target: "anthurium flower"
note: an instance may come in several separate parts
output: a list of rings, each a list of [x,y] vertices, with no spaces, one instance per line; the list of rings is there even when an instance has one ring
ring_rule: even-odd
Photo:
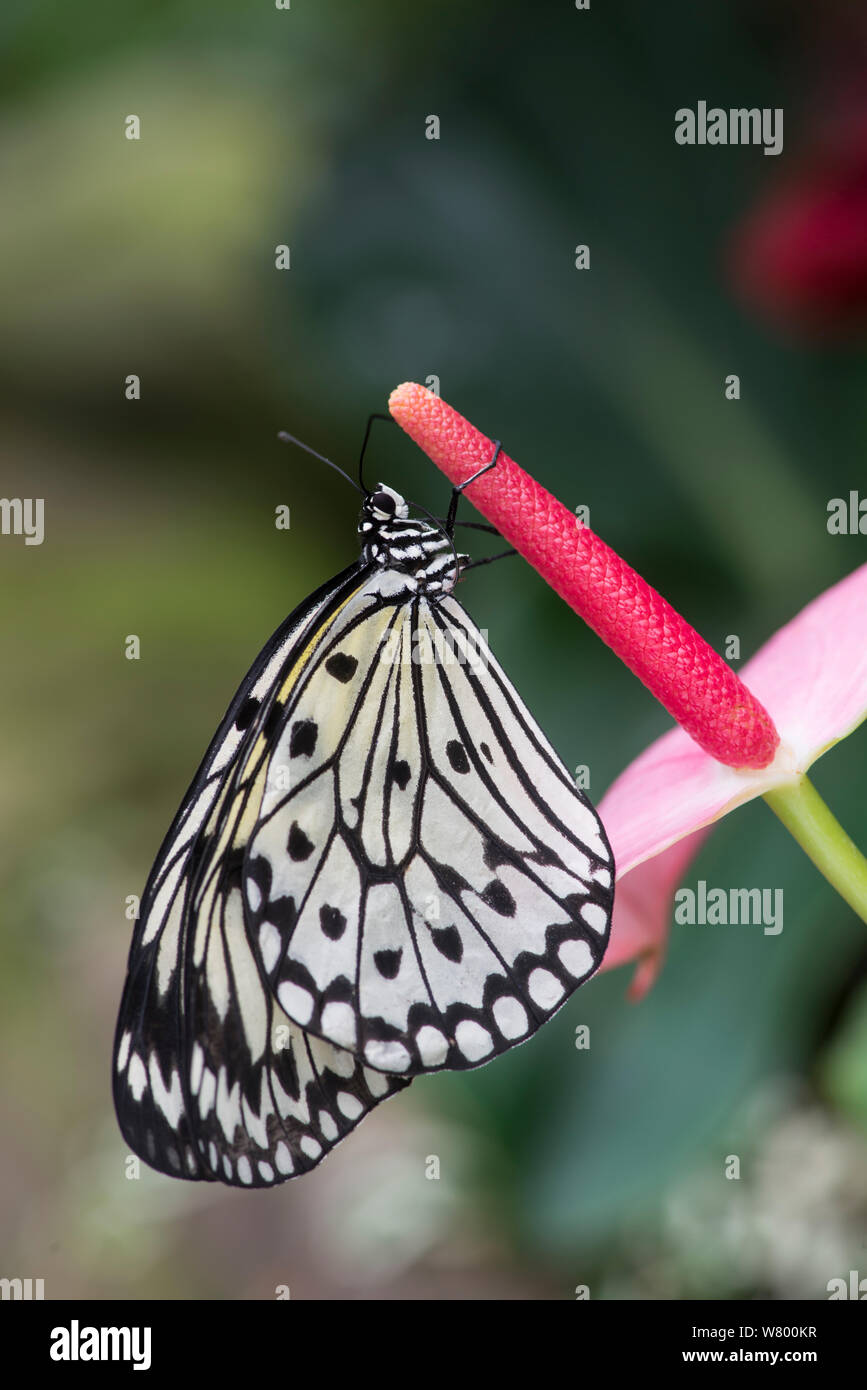
[[[773,713],[781,739],[773,762],[759,771],[729,768],[705,754],[679,729],[671,730],[646,749],[615,781],[600,804],[607,830],[615,827],[618,869],[622,875],[699,827],[706,825],[748,800],[799,780],[817,758],[867,718],[867,568],[866,564],[814,600],[776,634],[743,668],[743,679]]]
[[[837,887],[861,915],[867,914],[867,887],[858,877],[860,854],[832,817],[804,775],[815,760],[867,718],[867,568],[866,564],[814,600],[771,638],[743,668],[743,679],[773,714],[781,739],[774,761],[762,770],[735,770],[709,757],[678,728],[670,731],[647,748],[612,784],[598,808],[615,853],[619,886],[614,949],[606,955],[605,969],[639,956],[645,960],[632,992],[642,992],[652,982],[667,932],[671,895],[703,837],[692,834],[754,797],[763,794],[784,822],[799,810],[820,834],[808,851],[824,873],[826,868],[817,856],[832,856],[827,868],[845,873],[851,859],[850,874]]]
[[[867,713],[867,564],[815,600],[763,647],[738,677],[674,609],[597,536],[502,452],[495,466],[467,486],[468,498],[594,629],[654,693],[682,725],[652,744],[615,782],[598,806],[614,851],[618,882],[612,937],[603,969],[637,958],[642,961],[631,994],[644,993],[655,976],[667,930],[671,893],[700,842],[702,829],[749,799],[762,795],[826,877],[867,922],[867,863],[805,776],[815,759],[858,726]],[[494,457],[494,444],[443,401],[417,384],[407,382],[393,392],[388,406],[394,418],[457,485],[463,485]]]

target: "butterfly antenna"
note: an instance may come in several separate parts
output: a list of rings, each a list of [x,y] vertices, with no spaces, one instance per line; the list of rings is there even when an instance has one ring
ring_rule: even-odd
[[[370,496],[370,490],[366,488],[363,479],[363,463],[373,423],[377,420],[381,420],[390,423],[396,423],[391,415],[379,413],[373,413],[368,418],[363,441],[359,458],[358,473],[360,487],[365,496]]]
[[[338,465],[295,437],[285,431],[280,431],[277,436],[279,440],[296,445],[336,471],[357,490],[361,491],[367,495],[366,489],[362,487]]]

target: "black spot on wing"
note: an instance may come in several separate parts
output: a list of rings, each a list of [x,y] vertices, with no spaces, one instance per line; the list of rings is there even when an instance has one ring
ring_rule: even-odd
[[[463,955],[463,943],[457,928],[453,925],[443,928],[431,928],[431,938],[435,946],[443,956],[455,963],[459,963]]]
[[[397,760],[394,764],[392,770],[393,781],[397,784],[401,791],[405,789],[410,780],[411,772],[408,762],[404,760]]]
[[[553,866],[562,867],[562,861],[558,855],[549,847],[541,843],[536,849],[525,857],[534,863],[545,866]]]
[[[263,735],[268,743],[272,743],[282,724],[285,713],[285,704],[275,700],[268,712],[262,727]]]
[[[262,915],[283,933],[287,933],[294,929],[297,919],[297,909],[294,897],[286,896],[271,900]]]
[[[244,847],[234,846],[224,853],[222,870],[224,878],[224,885],[226,890],[233,888],[240,887],[242,882],[244,859]]]
[[[479,746],[483,754],[490,763],[493,764],[493,757],[490,748],[486,742],[481,742]]]
[[[513,864],[518,860],[519,856],[507,846],[490,837],[485,840],[483,852],[483,860],[487,868],[493,871],[505,864]]]
[[[446,746],[446,752],[450,765],[455,772],[466,775],[470,770],[470,764],[463,744],[457,740],[450,740]]]
[[[285,1092],[294,1099],[300,1099],[301,1090],[297,1063],[291,1042],[289,1046],[274,1047],[271,1056],[271,1070]]]
[[[398,975],[402,954],[402,948],[395,949],[383,949],[374,953],[374,962],[380,974],[387,979],[393,979]]]
[[[432,867],[440,887],[451,896],[457,899],[463,891],[468,890],[471,885],[452,865],[433,863]]]
[[[320,922],[323,933],[331,940],[338,940],[345,932],[347,920],[343,913],[336,908],[326,904],[320,908]]]
[[[499,879],[493,879],[485,888],[480,895],[483,901],[500,915],[510,917],[515,916],[516,904],[514,899],[504,884]]]
[[[304,756],[309,757],[314,753],[318,732],[318,726],[314,720],[300,720],[293,725],[290,738],[290,757]]]
[[[328,658],[325,664],[326,671],[340,682],[346,684],[354,675],[358,665],[357,659],[350,655],[338,652]]]
[[[287,841],[287,850],[291,858],[295,861],[302,861],[307,859],[312,852],[314,847],[313,843],[296,822],[292,822]]]
[[[259,707],[259,702],[255,697],[249,696],[242,704],[239,709],[235,718],[235,726],[242,731],[247,729],[252,722]]]

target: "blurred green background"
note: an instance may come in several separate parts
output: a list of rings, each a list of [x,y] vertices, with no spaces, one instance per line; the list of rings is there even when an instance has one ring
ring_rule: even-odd
[[[0,12],[3,313],[0,365],[4,495],[46,498],[45,544],[0,539],[2,902],[0,949],[0,1275],[45,1278],[47,1297],[270,1298],[286,1283],[296,1298],[570,1298],[581,1283],[596,1297],[825,1297],[828,1278],[867,1271],[867,939],[760,801],[726,819],[708,841],[687,882],[784,888],[785,930],[775,938],[749,928],[675,928],[661,981],[641,1005],[626,1003],[627,970],[591,982],[531,1043],[472,1075],[428,1078],[380,1109],[315,1173],[270,1193],[242,1193],[145,1174],[129,1183],[109,1089],[110,1048],[130,937],[123,901],[140,890],[165,828],[240,677],[267,636],[305,594],[356,557],[357,495],[325,468],[275,442],[284,427],[353,470],[365,421],[399,381],[439,376],[443,395],[569,505],[590,504],[591,524],[720,648],[739,633],[744,658],[815,594],[865,560],[865,538],[827,535],[826,502],[864,481],[867,369],[863,335],[836,344],[776,331],[735,296],[725,269],[730,232],[796,160],[811,127],[821,59],[809,4],[621,0],[580,14],[569,4],[293,1],[291,11],[212,0],[169,0],[134,8],[94,2],[64,9],[38,1]],[[593,799],[671,720],[525,564],[512,560],[467,578],[460,595],[568,765],[590,764]],[[786,151],[775,160],[754,149],[685,149],[674,144],[674,110],[698,102],[785,107]],[[867,844],[867,734],[861,731],[817,765],[815,782],[854,837]],[[441,512],[447,484],[405,437],[382,426],[368,471]],[[591,271],[574,270],[575,244],[590,243]],[[274,269],[274,247],[291,246],[291,271]],[[741,401],[723,397],[729,372],[741,375]],[[124,399],[127,374],[141,376],[141,401]],[[742,1157],[740,1182],[722,1176],[731,1153]],[[277,505],[291,506],[291,530],[274,529]],[[590,1024],[590,1052],[574,1048],[577,1025]],[[141,660],[125,660],[125,637],[141,637]],[[124,139],[123,120],[140,116],[141,140]],[[428,114],[441,117],[441,140],[424,139]],[[427,1154],[441,1158],[441,1180],[425,1179]],[[846,7],[822,7],[825,32]]]

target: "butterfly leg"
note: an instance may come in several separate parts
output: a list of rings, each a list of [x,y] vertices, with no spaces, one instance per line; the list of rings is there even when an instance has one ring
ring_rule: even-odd
[[[469,571],[479,567],[507,557],[515,555],[519,553],[516,549],[512,548],[494,555],[475,560],[463,565],[461,569],[461,574],[464,575]]]
[[[461,521],[457,520],[453,523],[457,527],[461,527],[469,529],[473,529],[497,536],[501,535],[497,528],[487,523],[483,523],[467,521]],[[444,527],[445,525],[445,519],[439,519]]]
[[[458,505],[462,492],[473,482],[491,469],[495,467],[501,450],[501,442],[497,439],[493,456],[489,463],[485,465],[461,484],[453,488],[449,509],[445,524],[446,533],[451,536],[454,530]]]

